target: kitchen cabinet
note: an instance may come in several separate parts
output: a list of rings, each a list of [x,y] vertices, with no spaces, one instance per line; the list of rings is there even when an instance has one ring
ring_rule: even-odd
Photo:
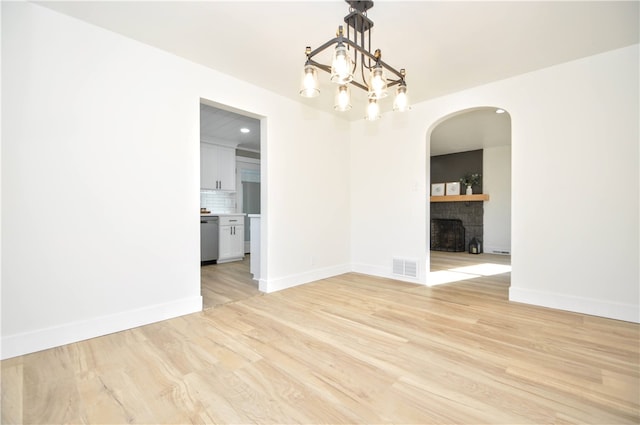
[[[229,216],[220,216],[219,227],[219,248],[218,263],[240,260],[244,258],[244,215],[231,215]]]
[[[201,189],[221,190],[232,191],[236,191],[236,177],[235,172],[236,166],[235,149],[230,147],[201,143],[200,148],[200,157]]]

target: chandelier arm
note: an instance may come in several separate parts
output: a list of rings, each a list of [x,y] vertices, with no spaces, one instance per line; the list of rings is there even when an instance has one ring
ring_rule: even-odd
[[[326,65],[319,63],[312,59],[308,59],[308,64],[315,66],[321,70],[331,74],[331,66]]]
[[[360,52],[363,56],[367,56],[370,59],[376,60],[376,57],[368,51],[352,41],[344,38],[343,43],[347,44],[352,47],[358,52]],[[367,67],[368,69],[371,67]]]
[[[369,84],[367,81],[364,70],[365,68],[370,69],[370,68],[365,65],[364,53],[363,55],[362,53],[361,68],[361,77],[366,86],[369,86]],[[367,90],[368,92],[368,87]]]
[[[312,59],[308,59],[308,64],[312,65],[323,71],[328,73],[331,74],[331,67],[317,62]],[[366,85],[361,84],[356,81],[352,81],[348,83],[366,91],[369,89],[365,86]]]
[[[350,41],[340,37],[336,37],[332,39],[324,43],[324,44],[307,54],[307,59],[310,59],[317,54],[320,53],[332,45],[335,44],[339,43],[342,38],[342,42],[346,42]]]
[[[388,81],[387,86],[388,87],[393,87],[393,86],[402,84],[403,80],[395,80],[391,81]]]
[[[391,72],[397,76],[398,76],[400,80],[404,80],[404,76],[398,71],[392,67],[381,60],[380,59],[378,63],[382,66],[382,67]]]
[[[315,56],[334,44],[336,44],[341,41],[345,44],[347,44],[352,47],[358,52],[359,52],[364,59],[365,56],[379,64],[384,68],[397,76],[401,79],[404,79],[401,73],[380,59],[378,59],[372,54],[368,51],[362,48],[351,40],[340,37],[335,37],[312,51],[307,55],[307,59],[310,60]],[[371,69],[371,66],[367,66],[363,64],[367,69]],[[315,66],[321,65],[314,61]]]
[[[402,74],[391,66],[386,63],[380,59],[377,58],[372,54],[368,51],[363,49],[355,43],[350,40],[343,40],[343,43],[347,44],[352,47],[358,52],[360,52],[363,57],[366,56],[371,60],[372,58],[376,63],[373,65],[369,65],[371,66],[363,65],[368,69],[370,69],[376,64],[378,64],[384,68],[397,76],[401,79],[404,78]]]
[[[352,69],[351,71],[352,75],[355,75],[356,72],[358,67],[358,52],[354,50],[354,56]]]
[[[363,90],[368,91],[368,88],[364,85],[361,84],[356,81],[354,81],[352,80],[349,84],[353,85]]]
[[[371,35],[370,31],[371,30],[367,31],[367,43],[368,43],[366,51],[369,52],[371,52]],[[371,60],[369,60],[369,65],[368,69],[371,69],[372,65],[371,64]],[[376,61],[377,62],[379,58],[376,58],[374,57]],[[363,31],[363,39],[364,37],[364,29]],[[364,42],[363,44],[363,49],[364,47]]]
[[[353,49],[353,59],[352,64],[353,62],[352,72],[351,70],[352,76],[356,72],[358,65],[358,54],[357,50]],[[351,42],[351,35],[350,28],[351,30],[351,25],[347,25],[347,40]],[[354,40],[358,41],[357,40],[358,34],[355,30],[355,27],[354,30]],[[348,48],[352,46],[348,42],[347,44]],[[350,9],[352,9],[351,6]]]

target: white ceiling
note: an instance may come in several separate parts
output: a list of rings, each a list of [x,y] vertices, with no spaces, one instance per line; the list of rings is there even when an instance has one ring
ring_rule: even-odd
[[[240,114],[201,103],[200,108],[200,132],[201,140],[212,142],[221,142],[224,144],[232,145],[240,149],[256,151],[260,151],[260,120],[245,116]],[[243,128],[249,129],[249,133],[244,133],[240,131]]]
[[[409,94],[414,103],[583,57],[637,43],[639,39],[639,1],[504,1],[378,1],[367,14],[375,25],[372,31],[372,47],[382,49],[385,62],[396,68],[406,68]],[[317,47],[332,37],[349,9],[344,1],[237,1],[46,1],[39,4],[124,35],[268,89],[279,94],[327,111],[333,111],[333,90],[327,74],[320,73],[322,96],[312,99],[301,98],[298,94],[305,46]],[[362,93],[357,88],[353,92],[353,109],[347,113],[336,113],[350,120],[363,118],[365,99]],[[392,96],[382,103],[382,111],[391,110]]]
[[[496,113],[496,108],[479,108],[477,109],[463,112],[442,122],[432,130],[430,141],[431,145],[431,156],[441,155],[500,146],[511,145],[511,118],[508,112]]]

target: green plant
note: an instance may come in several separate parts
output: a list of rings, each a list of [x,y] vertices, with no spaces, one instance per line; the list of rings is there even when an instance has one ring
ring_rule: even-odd
[[[466,186],[472,186],[477,184],[480,182],[481,174],[477,173],[468,173],[463,176],[460,180],[461,184],[462,184]]]

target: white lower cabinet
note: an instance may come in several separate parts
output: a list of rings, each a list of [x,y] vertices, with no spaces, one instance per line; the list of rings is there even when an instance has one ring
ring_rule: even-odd
[[[237,216],[221,216],[219,219],[219,248],[218,263],[234,261],[240,260],[244,258],[244,215],[239,215]]]

